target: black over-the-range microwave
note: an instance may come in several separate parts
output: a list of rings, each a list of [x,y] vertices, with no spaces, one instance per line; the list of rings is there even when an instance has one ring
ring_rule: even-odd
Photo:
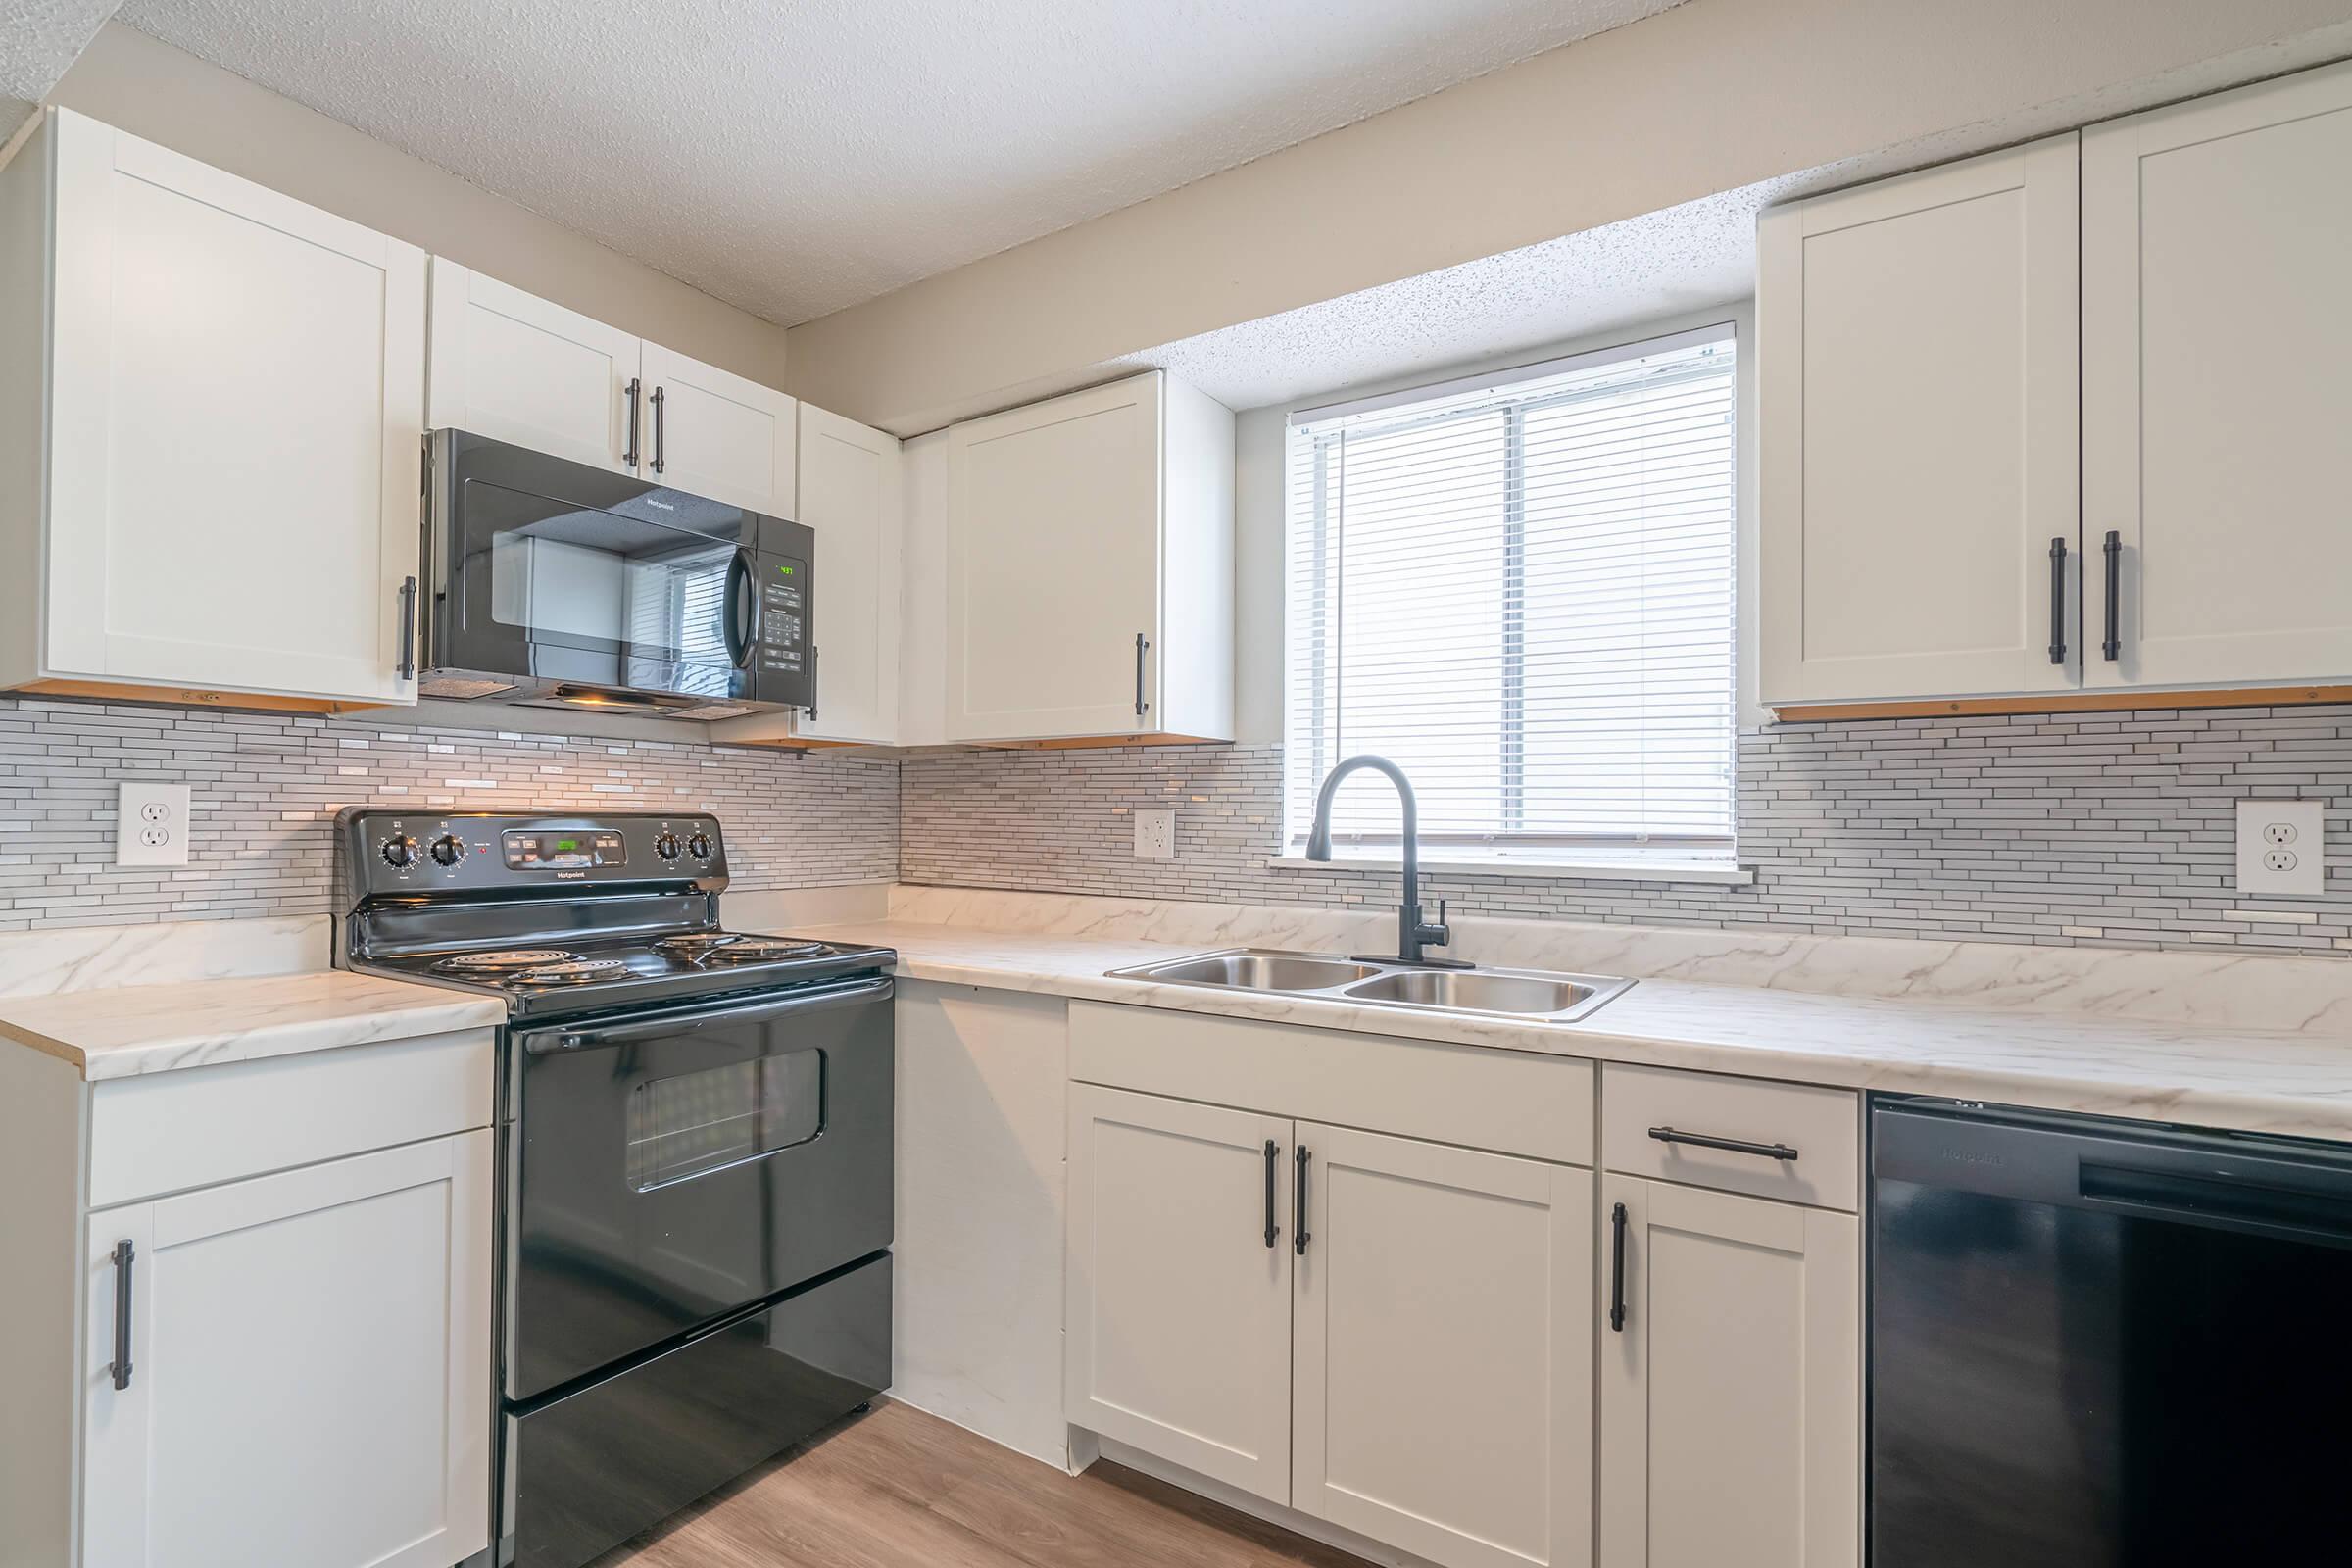
[[[455,429],[441,429],[426,438],[419,696],[648,712],[706,720],[812,702],[813,532],[802,524]]]

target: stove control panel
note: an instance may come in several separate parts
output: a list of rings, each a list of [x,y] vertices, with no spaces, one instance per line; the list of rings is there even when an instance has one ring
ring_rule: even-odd
[[[705,892],[718,892],[727,884],[723,842],[718,822],[700,813],[616,813],[593,815],[503,813],[442,813],[352,807],[338,816],[338,866],[349,905],[373,895],[513,892],[537,886],[688,885]]]

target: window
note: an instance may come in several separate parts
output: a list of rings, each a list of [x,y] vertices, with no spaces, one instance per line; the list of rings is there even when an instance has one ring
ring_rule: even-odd
[[[1389,757],[1414,781],[1425,852],[1437,859],[1557,862],[1670,853],[1683,859],[1732,855],[1735,343],[1727,325],[1292,417],[1288,455],[1288,649],[1285,778],[1286,854],[1303,849],[1320,781],[1340,760],[1362,751]],[[1359,775],[1334,803],[1335,847],[1396,845],[1399,822],[1392,791],[1377,775]]]

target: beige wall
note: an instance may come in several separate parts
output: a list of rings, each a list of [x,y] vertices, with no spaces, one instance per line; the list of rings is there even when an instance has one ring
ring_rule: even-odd
[[[785,385],[786,332],[414,157],[121,24],[109,23],[52,94],[51,101],[442,255],[533,293],[765,384]]]
[[[1241,322],[1805,170],[1856,178],[1927,163],[2352,52],[2352,0],[1694,0],[792,330],[795,392],[853,416],[911,433],[1005,391],[1017,402],[1077,369]]]

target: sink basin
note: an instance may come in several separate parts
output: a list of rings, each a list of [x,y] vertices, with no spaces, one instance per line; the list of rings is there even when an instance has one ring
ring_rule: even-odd
[[[1383,974],[1381,968],[1354,961],[1274,952],[1245,951],[1180,960],[1127,972],[1161,981],[1280,992],[1322,990]]]
[[[1352,1000],[1387,1002],[1456,1010],[1525,1014],[1560,1013],[1593,996],[1597,988],[1571,980],[1474,970],[1399,970],[1384,973],[1348,987],[1345,994]]]
[[[1529,970],[1424,968],[1396,962],[1250,949],[1236,949],[1109,971],[1112,977],[1295,995],[1356,1004],[1518,1017],[1562,1023],[1583,1017],[1632,986],[1631,980]]]

